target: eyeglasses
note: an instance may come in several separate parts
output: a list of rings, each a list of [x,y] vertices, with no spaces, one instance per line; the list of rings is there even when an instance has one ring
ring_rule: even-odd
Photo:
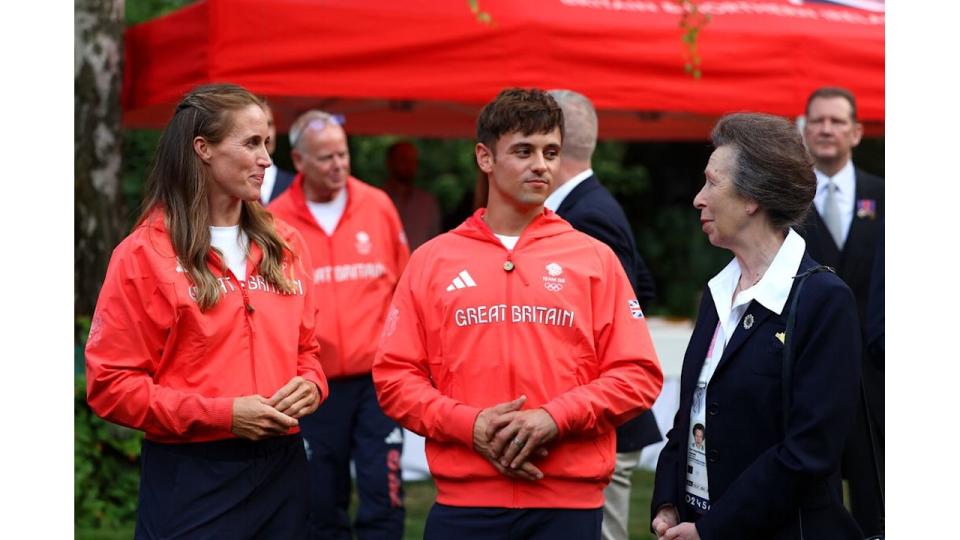
[[[331,114],[331,115],[315,118],[307,123],[302,129],[295,133],[291,131],[290,138],[291,146],[295,146],[302,134],[311,129],[315,129],[321,131],[329,125],[340,126],[345,125],[345,116],[341,114]]]

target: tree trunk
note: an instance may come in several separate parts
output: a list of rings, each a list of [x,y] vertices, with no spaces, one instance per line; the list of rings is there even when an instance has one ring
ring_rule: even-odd
[[[120,91],[124,21],[123,0],[76,0],[75,7],[75,315],[92,314],[112,250],[123,236],[125,210],[121,193],[121,136]]]

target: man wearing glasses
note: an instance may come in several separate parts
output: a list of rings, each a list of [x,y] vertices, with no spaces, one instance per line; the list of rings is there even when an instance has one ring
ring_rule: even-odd
[[[392,293],[410,253],[396,207],[384,192],[351,176],[349,151],[342,118],[314,109],[301,115],[290,128],[292,159],[298,172],[290,188],[269,206],[270,211],[299,230],[308,244],[320,311],[317,324],[321,364],[331,386],[330,397],[317,412],[299,420],[311,473],[311,538],[339,539],[360,538],[402,538],[404,518],[400,465],[403,437],[401,427],[381,412],[371,380],[371,367]],[[352,528],[347,513],[351,489],[350,460],[355,466],[359,505]]]

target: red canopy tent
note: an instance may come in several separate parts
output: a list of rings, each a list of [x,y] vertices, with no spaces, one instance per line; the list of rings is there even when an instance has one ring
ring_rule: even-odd
[[[346,114],[349,133],[453,137],[471,137],[478,108],[505,86],[571,88],[590,96],[600,112],[601,137],[634,140],[705,140],[715,119],[726,112],[752,109],[791,117],[801,113],[807,93],[821,84],[849,87],[858,96],[859,114],[869,134],[882,135],[884,114],[884,12],[799,0],[699,2],[700,9],[713,17],[698,36],[703,76],[697,80],[686,73],[679,4],[674,0],[479,0],[480,9],[492,16],[492,25],[479,21],[465,0],[205,0],[127,30],[122,106],[125,126],[139,128],[163,127],[182,94],[198,83],[234,82],[270,99],[282,132],[303,109],[316,108]]]

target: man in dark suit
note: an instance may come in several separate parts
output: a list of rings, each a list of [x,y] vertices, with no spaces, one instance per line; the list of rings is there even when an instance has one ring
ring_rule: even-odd
[[[802,232],[810,254],[817,262],[833,267],[855,294],[862,329],[868,318],[866,310],[874,262],[882,238],[884,210],[884,187],[882,179],[856,168],[851,161],[852,150],[861,141],[863,129],[857,119],[855,97],[846,89],[825,87],[814,91],[808,98],[803,132],[805,141],[814,160],[818,185],[814,202],[817,212],[810,212]],[[872,361],[869,354],[864,354],[861,401],[854,430],[850,434],[844,451],[843,472],[849,483],[851,511],[866,536],[882,534],[884,529],[884,513],[882,491],[884,459],[884,369],[882,364]]]
[[[294,176],[293,172],[277,167],[275,163],[271,163],[271,166],[265,170],[264,179],[261,189],[261,201],[264,207],[286,190],[292,183]],[[269,138],[266,144],[268,153],[272,156],[276,148],[276,140],[277,134],[272,111],[269,104],[265,99],[261,98],[268,122]]]
[[[591,168],[592,155],[596,146],[598,126],[596,111],[587,97],[569,90],[551,90],[551,94],[563,110],[564,120],[563,146],[556,188],[546,200],[545,205],[569,222],[573,227],[607,244],[619,258],[630,281],[641,307],[645,309],[656,294],[653,279],[637,250],[633,233],[622,208],[605,187],[596,179]],[[642,448],[662,440],[652,409],[617,428],[617,457],[615,471],[610,485],[606,488],[602,532],[603,540],[626,540],[631,474],[638,465]]]

